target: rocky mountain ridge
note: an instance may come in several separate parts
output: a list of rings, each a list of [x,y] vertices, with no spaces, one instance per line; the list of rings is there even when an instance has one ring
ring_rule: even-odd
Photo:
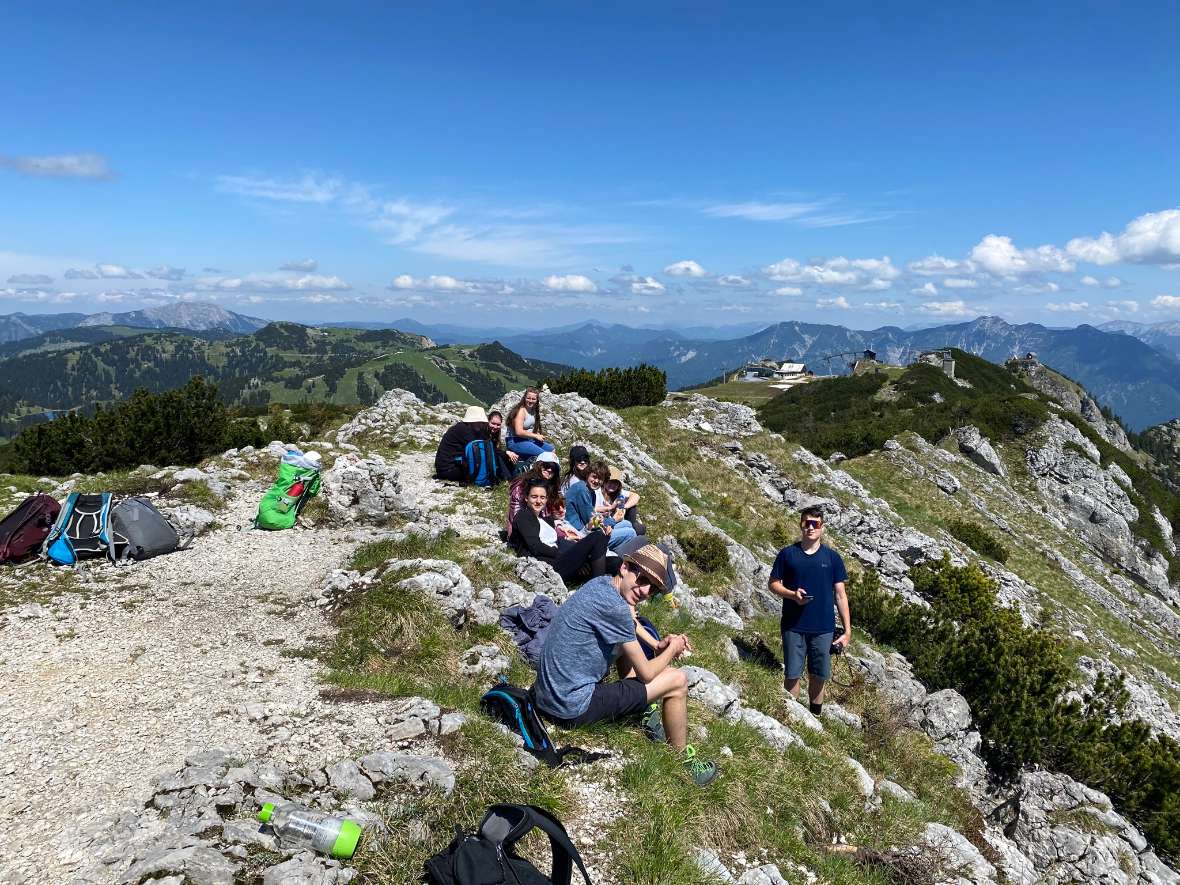
[[[497,538],[503,497],[430,479],[433,445],[463,406],[426,404],[405,391],[392,391],[326,439],[308,441],[327,456],[324,507],[291,533],[240,532],[282,446],[227,452],[194,470],[143,468],[137,475],[165,490],[200,483],[220,502],[191,550],[125,569],[92,568],[44,602],[6,609],[6,692],[22,685],[14,721],[6,723],[0,765],[18,777],[18,805],[0,804],[0,817],[18,838],[13,881],[55,870],[83,881],[305,882],[402,881],[371,858],[439,848],[450,835],[414,829],[402,840],[397,808],[456,801],[481,775],[478,757],[465,750],[483,725],[448,684],[474,689],[495,672],[520,673],[513,647],[493,628],[500,610],[543,592],[560,602],[569,592],[547,565],[509,555]],[[720,795],[701,809],[708,828],[687,832],[695,879],[681,869],[674,881],[772,883],[918,864],[931,882],[1179,882],[1106,796],[1063,775],[1034,770],[1001,787],[988,781],[970,706],[955,690],[928,692],[902,657],[857,636],[849,661],[863,690],[826,705],[823,718],[765,691],[777,681],[743,662],[739,640],[778,612],[765,590],[775,520],[813,502],[825,507],[832,542],[855,569],[872,568],[894,593],[920,603],[909,570],[927,561],[978,562],[1027,621],[1064,634],[1083,633],[1090,654],[1077,662],[1079,689],[1109,670],[1126,672],[1133,690],[1128,714],[1179,737],[1176,597],[1165,573],[1125,527],[1135,519],[1117,464],[1103,466],[1071,423],[1054,419],[1019,447],[995,445],[968,427],[935,446],[907,432],[869,456],[831,463],[764,430],[751,409],[692,394],[620,416],[570,393],[546,399],[546,433],[566,445],[581,441],[620,466],[643,497],[644,522],[671,542],[688,530],[721,535],[732,567],[720,576],[696,571],[683,557],[676,612],[701,645],[688,667],[698,741],[719,741],[723,779],[743,785],[738,755],[773,752],[820,773],[846,802],[796,794],[790,802],[810,811],[774,826],[799,835],[791,850],[718,836]],[[439,698],[364,692],[343,707],[316,696],[317,665],[271,649],[297,650],[300,636],[352,631],[348,614],[369,605],[372,593],[402,594],[437,614],[436,634],[458,650],[420,689],[438,684]],[[566,820],[599,882],[635,882],[627,852],[607,850],[627,801],[625,756],[611,743],[612,761],[557,775],[568,792]],[[373,849],[351,868],[265,843],[248,820],[260,802],[295,793],[322,808],[344,809],[369,824]],[[955,763],[954,775],[935,790],[935,762],[885,769],[863,745],[885,710]],[[985,561],[939,527],[938,513],[972,511],[1024,550],[1005,565]],[[494,737],[521,791],[550,781],[507,737]],[[157,687],[137,668],[169,653],[150,638],[165,633],[174,647],[192,649]],[[70,784],[71,801],[102,811],[78,829],[52,830],[61,817],[47,814]],[[850,827],[864,843],[843,862],[822,844]],[[957,788],[976,809],[973,826],[935,799]],[[47,577],[25,569],[18,579],[0,578],[0,592],[24,591]],[[121,702],[129,672],[151,721]],[[60,494],[103,478],[75,477],[41,485]],[[148,745],[159,776],[126,765]],[[43,778],[29,747],[48,747],[53,775]],[[94,664],[123,655],[131,662],[109,671]],[[366,666],[402,654],[393,642]],[[210,613],[183,625],[168,612]],[[380,544],[360,559],[352,552],[370,540]],[[871,832],[884,826],[889,838],[873,847]],[[361,675],[357,686],[385,685]]]

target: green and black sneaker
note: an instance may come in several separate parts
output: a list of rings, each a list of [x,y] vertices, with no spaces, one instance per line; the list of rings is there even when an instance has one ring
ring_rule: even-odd
[[[691,745],[686,745],[684,754],[683,764],[690,774],[695,784],[700,787],[705,787],[714,781],[719,771],[715,763],[698,759],[695,748]]]
[[[650,705],[648,709],[643,716],[643,731],[646,737],[654,743],[666,743],[666,735],[662,720],[662,706],[658,702]]]

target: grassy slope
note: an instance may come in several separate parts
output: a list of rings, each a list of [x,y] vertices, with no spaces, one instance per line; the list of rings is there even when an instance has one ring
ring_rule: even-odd
[[[447,748],[466,764],[453,797],[422,796],[385,808],[395,841],[380,853],[364,857],[363,868],[382,884],[408,881],[452,825],[473,826],[490,800],[534,801],[567,816],[594,814],[579,781],[591,780],[623,804],[623,814],[606,823],[607,839],[592,851],[625,882],[653,885],[706,885],[692,858],[695,847],[705,845],[730,855],[738,851],[779,863],[789,877],[791,863],[804,864],[832,883],[886,883],[885,867],[861,864],[827,850],[834,835],[843,834],[853,844],[881,849],[912,842],[928,820],[942,821],[967,833],[978,833],[980,818],[951,783],[954,766],[932,751],[926,736],[902,727],[897,716],[871,689],[849,679],[847,688],[834,687],[835,696],[867,719],[864,733],[832,724],[824,734],[801,733],[813,752],[772,750],[750,728],[721,721],[693,705],[689,718],[706,729],[692,738],[702,753],[721,762],[724,775],[706,791],[692,787],[667,749],[646,742],[635,727],[597,726],[555,735],[557,742],[609,751],[614,762],[558,774],[541,769],[529,774],[517,769],[505,739],[476,717]],[[332,682],[345,689],[425,696],[473,714],[485,682],[456,676],[459,654],[474,644],[491,641],[512,654],[512,678],[529,685],[532,677],[498,629],[469,626],[456,632],[416,596],[393,590],[393,575],[342,614],[340,638],[322,653]],[[653,406],[624,412],[643,446],[665,464],[676,464],[686,481],[681,490],[695,510],[768,556],[779,517],[750,484],[724,467],[695,434],[668,426],[669,410]],[[732,632],[715,624],[688,623],[666,602],[646,606],[661,630],[688,630],[697,649],[688,663],[705,667],[741,687],[745,703],[782,718],[781,671],[747,661],[731,662],[725,652]],[[392,557],[444,557],[460,562],[478,588],[505,578],[495,567],[473,562],[474,549],[453,537],[431,545],[417,541],[371,546],[357,554],[356,568],[368,569]],[[879,811],[866,811],[842,759],[851,753],[876,775],[897,780],[919,798],[913,805],[887,800]],[[643,488],[643,511],[653,537],[689,527],[673,515],[665,492],[651,482]],[[490,492],[461,489],[454,507],[500,522],[506,506],[506,488]],[[748,447],[766,450],[789,472],[798,466],[788,458],[793,447],[765,434],[747,441]],[[686,563],[682,577],[699,592],[726,592],[727,575],[703,575]],[[770,617],[748,622],[747,631],[777,648],[777,619]],[[608,451],[610,440],[591,440]]]

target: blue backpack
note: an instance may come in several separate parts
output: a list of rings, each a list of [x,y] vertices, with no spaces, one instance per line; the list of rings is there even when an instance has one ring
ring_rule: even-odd
[[[108,492],[93,494],[71,493],[62,507],[56,522],[46,538],[43,549],[49,560],[60,565],[74,565],[81,559],[112,555],[113,549],[109,526],[112,494]]]
[[[486,439],[477,439],[470,442],[465,446],[462,461],[463,470],[467,481],[477,486],[486,487],[495,485],[502,479],[499,469],[498,457],[492,442]]]
[[[575,747],[555,748],[533,701],[532,691],[523,689],[508,682],[501,674],[490,690],[483,695],[480,702],[481,710],[492,719],[506,726],[524,740],[524,749],[553,769],[564,764],[581,764],[604,758],[606,754],[594,753]]]

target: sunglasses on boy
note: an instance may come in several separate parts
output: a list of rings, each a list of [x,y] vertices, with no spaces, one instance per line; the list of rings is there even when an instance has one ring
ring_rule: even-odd
[[[804,528],[810,530],[817,530],[822,528],[823,524],[822,520],[811,518],[803,521]]]

